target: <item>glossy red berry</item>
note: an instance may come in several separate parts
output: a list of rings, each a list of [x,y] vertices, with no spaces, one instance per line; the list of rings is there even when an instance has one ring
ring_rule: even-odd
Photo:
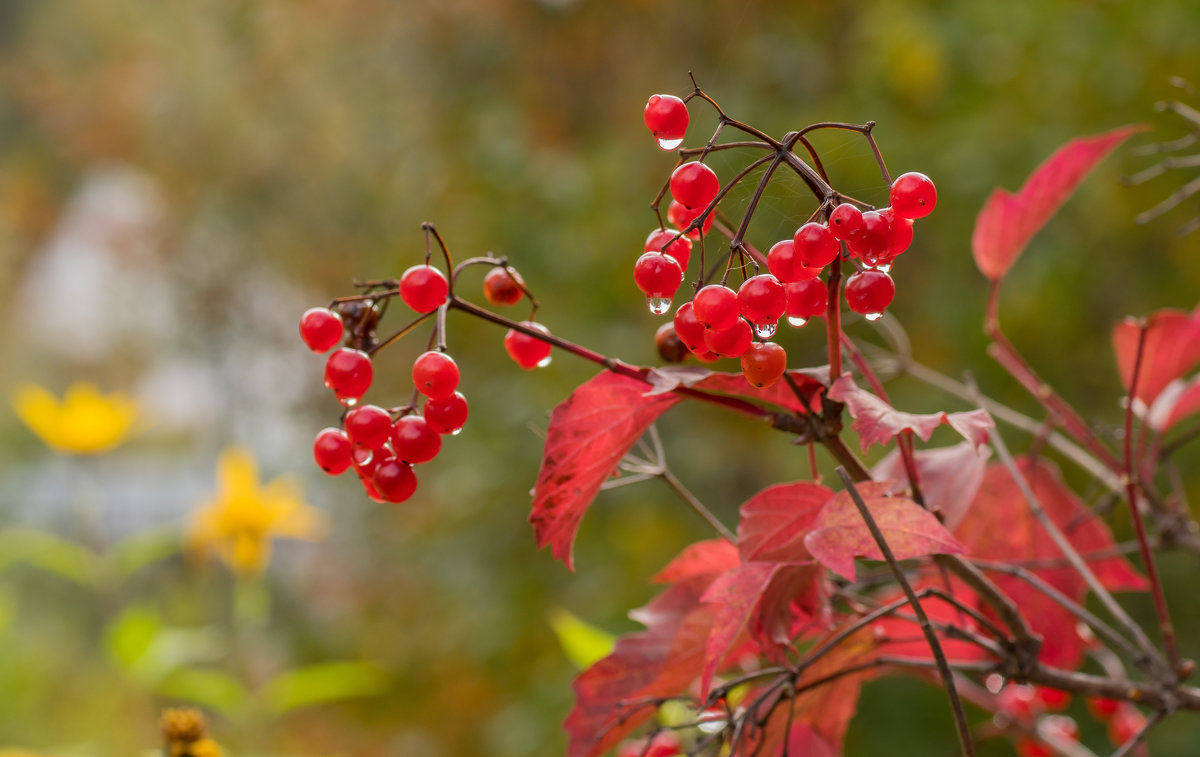
[[[660,325],[655,334],[655,345],[660,358],[666,363],[679,363],[684,361],[689,353],[689,350],[676,334],[673,322],[668,322]]]
[[[737,295],[732,289],[720,284],[710,284],[700,289],[693,299],[693,311],[697,320],[707,328],[718,329],[730,328],[738,320],[739,314]]]
[[[936,206],[937,196],[935,186],[928,176],[914,171],[897,177],[893,182],[890,191],[890,204],[897,217],[912,219],[922,218],[930,214]]]
[[[847,304],[852,311],[863,314],[870,320],[876,320],[891,302],[895,293],[894,282],[888,274],[881,271],[868,269],[851,275],[847,280],[844,291]]]
[[[338,428],[328,427],[318,433],[314,441],[313,450],[314,458],[318,466],[327,474],[336,476],[341,474],[351,466],[353,445],[344,431]]]
[[[820,274],[821,268],[806,266],[795,251],[793,239],[787,239],[778,242],[772,246],[768,252],[767,259],[768,270],[781,282],[785,284],[806,279],[811,279],[816,277]]]
[[[667,213],[668,221],[680,231],[686,230],[703,211],[703,207],[692,209],[686,207],[673,199],[669,204]],[[702,234],[707,234],[713,225],[715,214],[710,213],[701,224],[699,228],[692,230],[686,234],[692,239],[699,239]]]
[[[793,239],[796,255],[804,265],[819,269],[836,260],[840,253],[840,245],[828,227],[824,224],[812,222],[802,225],[795,233]]]
[[[460,372],[454,360],[444,352],[436,351],[428,351],[419,356],[414,362],[412,370],[413,382],[418,391],[428,397],[436,399],[444,399],[454,394],[460,379]]]
[[[1147,721],[1145,716],[1133,705],[1127,702],[1122,702],[1108,722],[1107,731],[1109,739],[1114,746],[1121,746],[1143,730]]]
[[[324,375],[324,384],[334,392],[342,402],[352,404],[365,393],[370,386],[373,378],[373,369],[371,359],[364,351],[346,348],[341,348],[331,353],[327,360]]]
[[[512,360],[523,369],[530,370],[548,365],[551,361],[552,345],[515,329],[510,329],[503,340],[506,351]],[[550,334],[549,330],[540,324],[528,321],[523,321],[522,325],[544,334]]]
[[[744,377],[752,385],[758,388],[765,388],[771,386],[781,377],[786,369],[787,358],[785,350],[780,346],[772,342],[755,342],[750,345],[747,350],[741,357],[741,366]]]
[[[828,292],[825,283],[819,279],[811,279],[790,283],[785,286],[788,297],[788,303],[786,313],[789,324],[799,327],[805,325],[810,318],[825,315],[828,304]]]
[[[634,279],[636,284],[646,297],[649,309],[653,314],[660,315],[668,311],[673,297],[683,280],[683,272],[675,258],[656,252],[646,252],[637,259],[634,268]]]
[[[705,335],[705,343],[709,350],[723,357],[732,358],[737,358],[742,356],[752,344],[753,337],[750,323],[738,317],[732,325],[724,329],[707,329]]]
[[[417,480],[411,466],[393,455],[381,461],[375,469],[371,479],[374,488],[383,499],[388,502],[397,503],[405,501],[411,497],[417,488]]]
[[[697,160],[679,165],[672,173],[669,183],[672,197],[686,207],[692,209],[703,209],[717,196],[720,187],[718,178],[711,168]]]
[[[390,430],[393,448],[397,457],[401,460],[410,464],[424,463],[436,457],[442,446],[441,434],[429,425],[423,416],[409,415],[397,420]]]
[[[829,217],[828,226],[833,236],[840,241],[848,241],[863,232],[864,226],[860,209],[850,203],[842,203],[835,207]]]
[[[889,241],[887,255],[888,259],[894,258],[908,249],[913,239],[913,221],[905,218],[894,215],[894,209],[886,208],[880,213],[888,217],[889,225]]]
[[[774,335],[778,321],[783,315],[787,306],[787,294],[784,285],[770,273],[756,275],[745,280],[737,292],[737,299],[740,312],[753,326],[757,336],[766,339]]]
[[[316,307],[305,311],[300,320],[299,329],[301,337],[310,350],[317,353],[324,353],[338,344],[342,339],[344,328],[343,320],[338,314],[327,308]]]
[[[708,350],[704,340],[705,328],[703,324],[699,322],[695,316],[693,303],[689,301],[681,305],[676,312],[673,319],[673,325],[677,338],[692,352],[697,354],[707,352]]]
[[[384,446],[391,436],[392,423],[391,417],[387,410],[375,405],[361,405],[350,410],[345,414],[344,425],[347,436],[353,443],[372,450],[377,450]]]
[[[685,103],[679,98],[672,95],[655,95],[650,96],[644,110],[644,123],[658,141],[660,147],[665,150],[673,150],[681,144],[685,136],[689,121],[689,114]]]
[[[452,396],[444,399],[427,399],[423,409],[423,415],[428,425],[440,434],[456,434],[461,430],[468,418],[469,412],[469,406],[464,396],[456,391]]]
[[[401,276],[399,286],[400,297],[409,307],[419,313],[432,312],[445,302],[448,294],[448,282],[440,270],[426,264],[409,268]]]
[[[660,252],[672,258],[678,263],[681,270],[686,271],[690,258],[692,247],[692,241],[686,236],[681,236],[676,232],[660,229],[656,229],[649,234],[644,245],[644,252]]]
[[[486,273],[483,282],[483,289],[485,298],[491,305],[513,305],[520,301],[524,295],[523,287],[524,283],[519,273],[515,269],[498,266]]]
[[[864,229],[847,243],[851,253],[869,265],[874,265],[887,256],[891,245],[891,231],[890,216],[877,211],[867,211],[862,214]]]

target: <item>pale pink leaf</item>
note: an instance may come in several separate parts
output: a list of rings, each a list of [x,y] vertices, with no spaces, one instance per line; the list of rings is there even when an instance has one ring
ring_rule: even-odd
[[[952,413],[940,412],[925,414],[914,414],[896,410],[883,400],[870,392],[856,386],[849,373],[838,378],[829,389],[828,398],[844,403],[853,420],[852,429],[859,434],[861,447],[864,452],[874,444],[885,444],[903,431],[911,431],[924,441],[928,441],[935,429],[944,422],[977,447],[987,442],[989,430],[995,426],[989,414],[983,409]]]

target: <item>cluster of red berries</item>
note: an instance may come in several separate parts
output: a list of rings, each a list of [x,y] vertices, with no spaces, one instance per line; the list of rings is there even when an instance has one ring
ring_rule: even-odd
[[[891,183],[889,207],[864,210],[854,203],[844,201],[821,210],[828,220],[804,223],[792,236],[773,245],[765,258],[769,272],[747,277],[736,291],[723,283],[702,286],[691,301],[677,308],[673,324],[676,340],[703,361],[740,357],[747,380],[755,386],[766,387],[781,377],[786,367],[786,352],[771,341],[783,316],[795,327],[827,312],[829,290],[820,276],[825,267],[840,258],[856,261],[861,268],[846,279],[844,294],[849,309],[871,320],[878,319],[894,297],[895,287],[889,273],[893,260],[911,246],[914,220],[929,214],[936,204],[936,190],[931,180],[921,173],[906,173]],[[717,174],[700,160],[680,163],[667,182],[673,200],[667,217],[678,230],[654,229],[646,239],[644,250],[634,265],[634,279],[654,314],[666,314],[685,277],[694,238],[708,230],[721,187]],[[663,149],[672,149],[682,143],[689,119],[686,102],[672,95],[653,95],[644,110],[644,121]],[[679,352],[666,330],[660,330],[658,341],[663,357]],[[703,215],[699,228],[690,228]]]
[[[1073,718],[1059,714],[1047,715],[1065,710],[1070,702],[1070,694],[1055,689],[1021,684],[1009,684],[999,691],[996,699],[998,714],[1009,721],[1014,721],[1056,742],[1069,743],[1079,741],[1079,727]],[[1109,738],[1113,746],[1120,746],[1142,730],[1146,723],[1146,717],[1131,703],[1093,697],[1085,702],[1091,716],[1106,724]],[[1026,735],[1016,742],[1016,751],[1019,757],[1055,757],[1059,752],[1043,739]],[[1005,723],[997,722],[1003,727]]]

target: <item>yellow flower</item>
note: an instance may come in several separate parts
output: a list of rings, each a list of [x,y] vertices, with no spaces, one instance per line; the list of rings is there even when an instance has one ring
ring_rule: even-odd
[[[207,725],[202,713],[193,709],[171,709],[164,712],[162,719],[162,727],[167,757],[221,757],[222,751],[217,742],[205,736]]]
[[[290,538],[312,540],[320,537],[326,525],[323,514],[303,501],[299,488],[291,479],[279,477],[261,486],[254,458],[243,448],[230,448],[221,454],[217,469],[218,493],[194,512],[187,539],[190,548],[206,556],[214,553],[224,560],[238,573],[247,574],[262,572],[268,562],[272,538]]]
[[[77,382],[68,388],[61,402],[44,388],[33,384],[22,385],[12,395],[12,406],[23,423],[45,444],[57,452],[77,454],[98,454],[114,448],[124,442],[132,431],[138,412],[137,404],[128,396],[118,393],[103,395],[93,383]]]

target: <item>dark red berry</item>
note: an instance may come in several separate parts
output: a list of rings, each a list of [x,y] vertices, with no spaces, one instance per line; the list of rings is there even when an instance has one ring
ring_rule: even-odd
[[[743,375],[750,384],[758,388],[766,388],[775,383],[783,374],[786,369],[787,356],[785,350],[780,346],[772,342],[753,342],[741,357],[741,364]]]
[[[299,329],[301,337],[310,350],[317,353],[323,353],[334,347],[341,341],[344,330],[344,326],[341,316],[327,308],[316,307],[305,311],[300,320]]]
[[[694,312],[694,305],[690,301],[681,305],[677,310],[673,320],[674,329],[678,338],[691,352],[698,354],[708,351],[704,338],[705,326],[696,319]]]
[[[848,241],[862,232],[864,228],[861,211],[854,205],[847,203],[842,203],[835,207],[829,217],[828,227],[835,238],[840,241]]]
[[[656,139],[662,149],[671,150],[679,146],[685,136],[689,120],[689,114],[685,103],[679,98],[672,95],[651,95],[644,109],[644,122]]]
[[[707,328],[724,329],[731,327],[738,319],[739,311],[737,300],[737,294],[731,289],[721,284],[711,284],[699,289],[693,300],[693,311],[697,320]]]
[[[658,316],[668,311],[672,299],[683,280],[683,272],[675,258],[656,252],[646,252],[639,257],[634,266],[634,279],[636,284],[646,297],[650,311]]]
[[[649,234],[644,245],[644,252],[660,252],[672,258],[678,263],[681,270],[686,271],[689,261],[692,248],[692,241],[686,236],[681,236],[677,233],[663,229],[656,229]]]
[[[753,326],[756,333],[760,338],[770,338],[774,333],[777,322],[784,313],[787,306],[787,294],[784,285],[774,276],[768,273],[754,276],[745,280],[737,292],[737,299],[740,312]]]
[[[803,326],[809,319],[825,314],[828,306],[828,294],[826,284],[819,279],[811,279],[790,283],[785,286],[788,296],[788,304],[786,312],[789,323],[794,326]]]
[[[711,168],[697,160],[679,165],[673,172],[670,178],[670,191],[675,200],[690,209],[705,208],[716,196],[720,187],[718,178]]]
[[[350,441],[372,450],[378,450],[387,442],[391,435],[392,421],[389,412],[375,405],[363,405],[354,408],[347,412],[344,421],[345,430]]]
[[[459,370],[454,360],[444,352],[428,351],[419,356],[413,364],[412,373],[413,382],[420,393],[435,399],[443,399],[454,394],[460,379]]]
[[[795,233],[793,239],[796,255],[804,265],[819,269],[829,264],[840,255],[840,245],[827,226],[819,223],[811,222],[803,225]]]
[[[659,355],[665,363],[679,363],[684,361],[689,353],[689,350],[676,334],[673,322],[668,322],[661,325],[657,330],[655,336],[655,344]]]
[[[935,185],[925,174],[910,171],[898,177],[893,181],[890,191],[890,204],[898,218],[917,219],[929,215],[936,206],[937,197]]]
[[[428,425],[440,434],[457,434],[465,424],[469,414],[469,406],[463,395],[456,391],[452,396],[441,400],[427,399],[423,409],[423,415]]]
[[[371,384],[373,377],[373,369],[370,357],[363,351],[346,348],[341,348],[331,353],[327,360],[324,375],[324,382],[327,387],[334,391],[340,400],[352,404],[365,393]]]
[[[870,320],[876,320],[891,302],[895,293],[894,282],[888,274],[881,271],[867,269],[851,275],[847,280],[844,291],[847,304],[852,311],[865,315]]]
[[[402,502],[410,498],[417,488],[417,480],[411,466],[396,457],[392,456],[380,462],[376,468],[371,478],[374,488],[383,499],[389,502],[396,503]]]
[[[440,270],[426,264],[409,268],[402,274],[399,285],[400,297],[409,307],[419,313],[432,312],[445,302],[448,294],[448,282]]]
[[[483,282],[484,296],[491,305],[513,305],[520,301],[524,295],[523,287],[525,283],[515,269],[496,266],[485,275]]]
[[[753,336],[750,324],[739,317],[732,325],[724,329],[706,329],[705,342],[711,351],[723,357],[736,358],[745,353],[752,343]]]
[[[548,365],[551,361],[552,345],[546,342],[515,329],[509,329],[504,338],[504,344],[506,351],[512,360],[523,369],[530,370]],[[521,325],[548,335],[550,331],[540,324],[524,320]]]
[[[324,429],[317,434],[313,447],[314,458],[318,466],[327,474],[336,476],[341,474],[351,466],[353,445],[344,431],[338,428],[329,427]]]
[[[686,230],[703,211],[703,206],[693,209],[685,207],[677,201],[673,200],[669,204],[667,213],[669,222],[681,231]],[[713,225],[715,214],[711,213],[705,217],[700,227],[686,233],[692,239],[698,239],[703,234],[707,234]]]
[[[392,443],[397,457],[410,464],[424,463],[436,457],[442,446],[441,434],[429,425],[423,416],[409,415],[398,419],[392,428]]]

